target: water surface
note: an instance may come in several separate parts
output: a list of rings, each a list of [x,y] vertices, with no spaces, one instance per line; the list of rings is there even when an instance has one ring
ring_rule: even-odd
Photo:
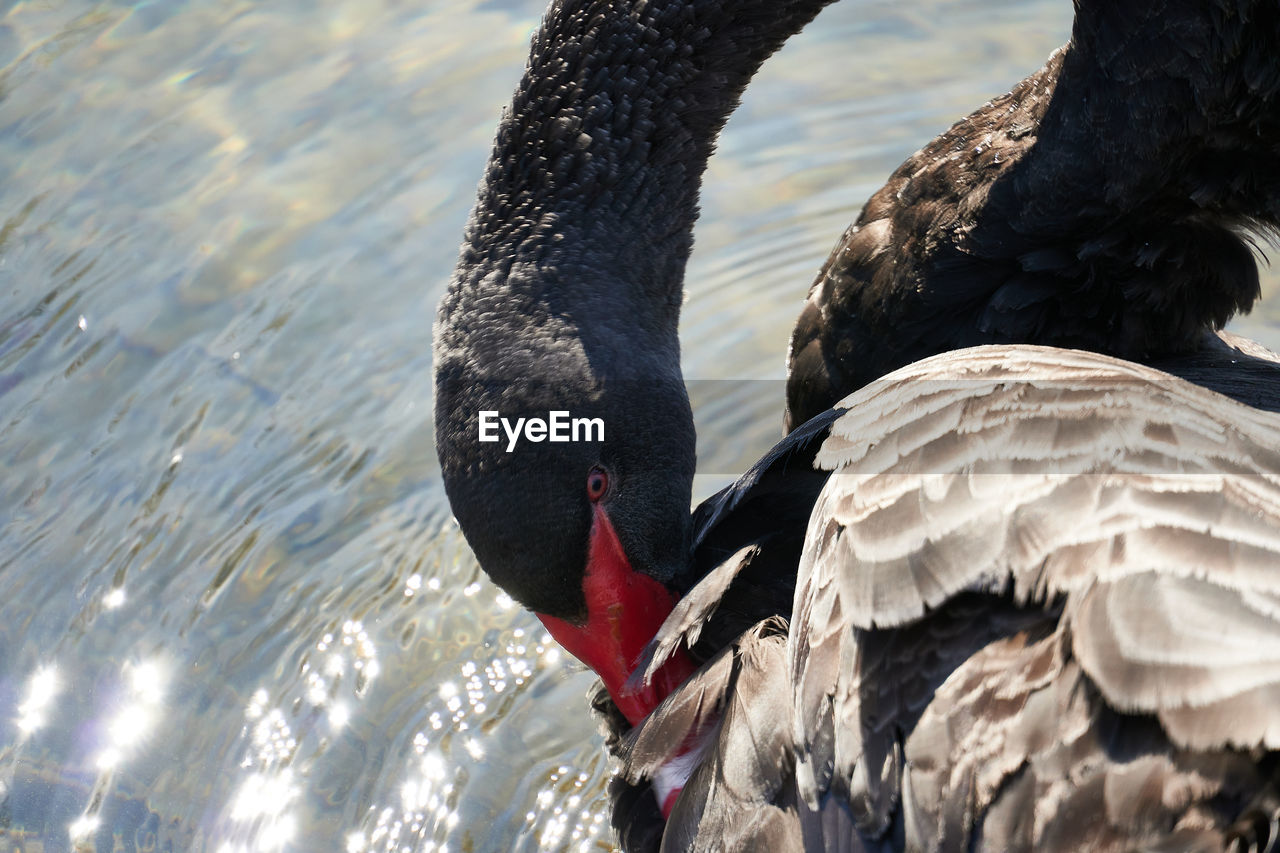
[[[401,3],[372,0],[65,2],[0,3],[0,841],[24,850],[323,851],[609,850],[603,790],[609,769],[582,697],[592,679],[556,650],[533,619],[482,578],[451,520],[440,486],[431,430],[430,328],[500,109],[518,78],[542,0]],[[1035,69],[1069,31],[1066,0],[844,1],[765,66],[712,160],[690,273],[683,334],[687,375],[699,379],[782,379],[785,341],[814,272],[861,202],[903,158],[953,121]],[[723,483],[780,433],[782,388],[778,382],[696,384],[702,495]],[[1238,329],[1280,345],[1280,305],[1275,297]]]

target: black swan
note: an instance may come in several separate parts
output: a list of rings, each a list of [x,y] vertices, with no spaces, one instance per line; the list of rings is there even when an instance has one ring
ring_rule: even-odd
[[[603,679],[596,701],[623,762],[615,787],[614,825],[626,850],[1209,849],[1275,845],[1280,787],[1280,419],[1264,410],[1280,404],[1270,367],[1230,369],[1250,356],[1205,337],[1252,300],[1257,280],[1229,226],[1264,225],[1276,214],[1257,158],[1214,159],[1227,193],[1152,209],[1147,227],[1183,235],[1143,255],[1137,221],[1111,219],[1064,183],[1005,198],[995,161],[933,174],[932,183],[969,186],[955,210],[997,232],[1018,210],[984,218],[983,204],[1032,205],[1073,235],[1116,221],[1120,236],[1026,250],[1022,232],[1005,227],[1012,254],[964,254],[974,229],[911,221],[910,196],[892,192],[893,237],[863,257],[865,269],[915,264],[914,280],[870,273],[866,303],[900,311],[856,326],[837,317],[843,298],[856,315],[863,288],[836,256],[813,292],[793,348],[789,435],[737,482],[689,513],[694,461],[693,422],[679,367],[677,321],[700,179],[716,135],[756,68],[828,0],[556,0],[534,40],[528,70],[502,123],[456,270],[435,324],[436,429],[445,486],[456,517],[483,569]],[[1274,46],[1276,14],[1262,3],[1080,3],[1073,42],[1048,67],[1067,64],[1082,37],[1182,14],[1167,36],[1197,43],[1199,18],[1246,68],[1220,72],[1270,104],[1276,69],[1242,47],[1260,24]],[[986,346],[933,356],[839,399],[883,370],[936,349],[990,341],[1078,345],[1171,364],[1186,379],[1104,354],[1034,346]],[[1180,66],[1152,52],[1117,67],[1156,88],[1181,93]],[[495,440],[495,418],[540,421],[521,443]],[[603,426],[604,436],[553,442],[556,419]],[[881,351],[882,322],[901,323],[916,336]],[[992,293],[973,294],[984,263],[1004,278]],[[1217,153],[1239,134],[1184,141]],[[1032,109],[1019,141],[1054,111]]]
[[[834,249],[814,284],[791,340],[787,401],[789,424],[800,424],[868,382],[919,358],[960,347],[992,343],[1034,343],[1086,349],[1151,364],[1253,404],[1274,409],[1280,372],[1273,356],[1231,336],[1215,335],[1235,312],[1247,312],[1260,292],[1250,233],[1274,233],[1280,217],[1280,5],[1257,0],[1129,2],[1078,0],[1071,42],[1008,94],[993,100],[912,155],[871,199]]]

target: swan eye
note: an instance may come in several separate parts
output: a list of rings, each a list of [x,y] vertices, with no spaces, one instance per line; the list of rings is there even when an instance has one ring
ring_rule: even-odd
[[[601,466],[593,466],[588,473],[587,482],[587,494],[590,501],[597,502],[603,498],[608,491],[609,479],[607,472]]]

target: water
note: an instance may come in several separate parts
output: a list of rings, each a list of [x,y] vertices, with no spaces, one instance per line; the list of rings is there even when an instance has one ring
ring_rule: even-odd
[[[609,849],[603,788],[609,769],[582,697],[592,679],[558,653],[531,618],[482,578],[451,521],[440,487],[431,426],[430,327],[501,106],[517,81],[542,0],[405,4],[372,0],[33,2],[0,4],[0,841],[23,850],[319,851]],[[1069,3],[978,0],[912,3],[844,0],[766,66],[726,131],[708,177],[684,317],[685,372],[693,378],[781,379],[786,338],[813,273],[859,204],[906,155],[957,118],[1036,68],[1069,31]],[[696,385],[703,495],[746,464],[780,430],[781,394],[726,394],[727,383]],[[1280,345],[1280,296],[1237,329]]]

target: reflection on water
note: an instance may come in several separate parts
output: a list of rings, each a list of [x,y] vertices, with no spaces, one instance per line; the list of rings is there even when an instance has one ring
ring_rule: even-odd
[[[610,771],[583,698],[591,679],[557,650],[539,624],[481,577],[447,512],[435,467],[431,428],[430,326],[499,113],[518,76],[543,0],[171,2],[68,2],[0,5],[0,841],[20,850],[335,851],[608,850],[605,786]],[[899,3],[845,0],[767,66],[729,127],[710,171],[688,286],[683,348],[691,377],[779,379],[786,336],[813,273],[859,204],[904,156],[965,112],[1032,71],[1066,34],[1070,10],[1063,0]],[[778,434],[782,396],[771,383],[694,383],[704,495]],[[1239,328],[1278,344],[1276,299]]]
[[[28,736],[45,724],[49,707],[61,687],[55,666],[47,666],[39,669],[30,678],[25,698],[18,707],[17,726],[23,736]]]

